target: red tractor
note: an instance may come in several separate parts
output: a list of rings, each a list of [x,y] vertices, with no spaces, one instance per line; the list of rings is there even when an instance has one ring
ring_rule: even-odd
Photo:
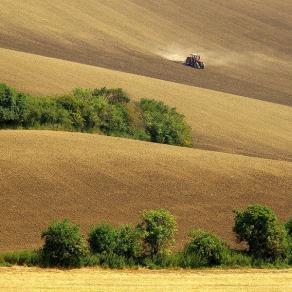
[[[190,66],[196,69],[203,69],[205,68],[205,64],[204,63],[201,59],[201,56],[199,54],[193,53],[191,54],[186,58],[185,65]]]

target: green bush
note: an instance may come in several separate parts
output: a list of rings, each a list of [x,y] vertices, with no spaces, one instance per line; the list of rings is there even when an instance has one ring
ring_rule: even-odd
[[[287,257],[287,261],[288,265],[292,265],[292,242],[291,237],[288,243],[288,250],[287,254],[288,253]]]
[[[80,267],[82,263],[88,252],[87,248],[86,243],[80,232],[79,226],[71,223],[67,220],[62,221],[55,221],[49,226],[47,230],[43,231],[42,236],[44,243],[42,250],[42,258],[44,266],[76,267]]]
[[[118,230],[117,235],[117,239],[116,246],[114,250],[114,251],[117,255],[122,256],[128,259],[132,258],[133,259],[139,258],[141,255],[141,247],[140,236],[139,232],[130,225],[124,225]]]
[[[100,99],[99,102],[97,109],[96,109],[99,117],[101,121],[100,126],[100,128],[105,134],[110,135],[130,135],[130,130],[129,132],[130,126],[128,120],[128,115],[126,109],[122,106],[108,103],[105,99]]]
[[[285,224],[285,228],[287,232],[287,235],[292,238],[292,218],[288,220]]]
[[[82,266],[89,267],[99,266],[101,265],[100,260],[100,256],[96,254],[92,254],[88,253],[84,258],[82,262]]]
[[[117,229],[112,226],[108,224],[101,224],[90,230],[88,240],[91,252],[97,256],[99,260],[99,264],[104,267],[117,268],[121,268],[136,266],[141,254],[140,236],[136,229],[133,228],[129,225],[125,225]]]
[[[142,265],[150,269],[158,269],[173,268],[177,268],[181,267],[181,262],[182,260],[181,253],[169,253],[167,254],[161,254],[155,255],[151,257],[145,257],[143,260]]]
[[[93,90],[91,89],[79,88],[75,88],[73,91],[73,96],[77,98],[79,100],[91,100],[93,96]]]
[[[222,264],[225,257],[228,251],[228,250],[224,242],[216,236],[212,234],[206,232],[199,229],[193,229],[189,234],[189,241],[185,247],[185,253],[188,255],[192,254],[196,256],[196,260],[199,260],[201,266],[202,265],[211,266],[218,265]]]
[[[67,220],[54,222],[41,234],[45,242],[42,249],[35,251],[10,252],[0,254],[0,266],[24,265],[29,266],[52,266],[65,267],[98,266],[109,268],[136,268],[143,266],[151,269],[172,268],[198,268],[216,266],[232,268],[246,267],[259,268],[289,268],[292,264],[292,243],[290,230],[291,219],[285,225],[287,233],[283,225],[278,222],[276,217],[270,209],[266,207],[256,205],[249,207],[245,210],[235,210],[235,229],[241,241],[246,241],[251,249],[247,251],[231,250],[221,239],[214,235],[201,230],[192,230],[189,234],[189,240],[182,251],[171,253],[170,249],[173,243],[176,230],[176,221],[174,216],[164,209],[144,210],[140,223],[134,228],[130,225],[124,225],[119,228],[115,228],[108,224],[99,224],[89,232],[88,240],[90,247],[90,253],[77,225],[71,223]],[[262,248],[261,252],[254,252],[255,248]],[[256,246],[252,240],[258,241]]]
[[[223,258],[223,262],[221,264],[222,266],[232,268],[246,267],[247,268],[252,267],[253,263],[253,260],[251,256],[244,252],[235,250],[229,250],[225,255]]]
[[[38,251],[20,251],[18,252],[13,252],[1,254],[1,259],[2,263],[10,264],[11,265],[30,266],[34,266],[41,265],[41,259],[40,252]]]
[[[137,230],[140,232],[143,243],[143,254],[146,256],[154,256],[163,254],[169,251],[169,248],[175,243],[174,237],[176,230],[176,220],[174,216],[168,211],[163,209],[157,209],[153,210],[144,210],[141,221],[137,226]]]
[[[26,109],[26,95],[22,94],[23,93],[18,93],[13,89],[4,84],[0,84],[0,127],[14,126],[12,127],[17,126],[22,123],[25,115]]]
[[[150,135],[146,133],[144,120],[143,119],[142,115],[142,111],[139,103],[134,101],[127,104],[126,107],[128,115],[128,119],[130,127],[129,132],[130,130],[131,136],[131,137],[138,140],[147,141],[151,141],[151,139]]]
[[[106,254],[114,253],[115,250],[117,245],[118,232],[117,231],[112,225],[103,223],[98,225],[95,228],[91,229],[89,233],[88,240],[91,252],[97,254],[107,253]]]
[[[99,129],[104,133],[108,135],[116,134],[117,135],[130,135],[129,129],[130,127],[128,117],[127,110],[123,103],[113,102],[103,91],[108,89],[101,90],[97,90],[92,91],[78,88],[74,90],[73,95],[68,95],[56,98],[57,105],[69,113],[72,124],[72,128],[81,131],[90,131]],[[107,91],[111,92],[116,90],[112,89]]]
[[[194,269],[199,268],[205,267],[207,265],[207,261],[198,255],[194,253],[189,253],[185,251],[183,251],[178,253],[178,266],[182,268]]]
[[[143,119],[145,124],[146,132],[151,137],[151,141],[159,143],[174,145],[188,146],[188,147],[192,146],[192,139],[190,127],[185,123],[183,115],[178,113],[175,108],[171,108],[163,103],[154,100],[142,99],[140,105],[142,112]]]
[[[22,127],[26,128],[57,129],[86,132],[101,132],[107,135],[111,135],[167,144],[186,146],[192,146],[192,139],[190,129],[184,121],[184,116],[176,112],[176,110],[167,106],[161,102],[144,99],[139,103],[135,102],[130,102],[130,99],[122,89],[109,89],[105,88],[97,89],[88,89],[76,88],[72,93],[61,96],[47,97],[37,97],[20,93],[4,84],[0,84],[0,128],[13,128]]]
[[[121,88],[112,89],[108,89],[105,87],[104,87],[100,89],[94,89],[92,93],[93,96],[99,97],[103,97],[111,104],[117,104],[121,105],[126,104],[131,100]]]
[[[70,118],[69,112],[62,108],[57,105],[55,101],[49,98],[43,98],[39,104],[38,113],[39,111],[39,119],[38,124],[49,128],[66,128],[70,130],[72,130],[74,127],[72,120]],[[31,103],[29,100],[27,105],[31,107]],[[36,109],[35,104],[32,104]],[[34,115],[35,117],[36,113],[36,111]]]
[[[55,102],[56,105],[51,107],[54,108],[55,106],[54,112],[57,112],[57,109],[62,109],[67,112],[70,118],[71,124],[72,129],[77,129],[75,130],[83,131],[85,128],[85,121],[84,119],[82,110],[85,106],[82,101],[77,98],[73,95],[65,95],[67,96],[62,96],[57,98]]]
[[[287,234],[288,246],[288,250],[287,254],[288,252],[287,260],[289,265],[292,265],[292,219],[290,219],[286,222],[285,227]]]
[[[284,259],[287,255],[287,245],[286,232],[282,224],[278,222],[277,218],[271,209],[267,207],[258,205],[248,206],[245,210],[238,209],[234,211],[235,215],[235,224],[233,230],[236,234],[239,242],[245,241],[249,247],[249,251],[251,255],[257,258],[261,258],[266,260],[275,261],[278,259]]]
[[[110,268],[121,269],[132,266],[128,263],[128,259],[115,253],[103,253],[99,255],[100,263],[101,266],[105,268]]]

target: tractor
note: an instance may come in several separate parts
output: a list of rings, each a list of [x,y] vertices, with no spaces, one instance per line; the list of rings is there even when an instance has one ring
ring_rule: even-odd
[[[193,53],[189,55],[186,59],[185,64],[186,66],[190,66],[196,69],[203,69],[205,68],[205,64],[204,63],[201,59],[201,56],[199,54]]]

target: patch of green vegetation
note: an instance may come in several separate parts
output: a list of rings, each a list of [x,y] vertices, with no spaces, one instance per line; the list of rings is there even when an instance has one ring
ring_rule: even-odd
[[[175,217],[168,211],[163,209],[156,209],[154,210],[145,210],[142,215],[141,222],[137,225],[137,229],[140,234],[143,241],[143,255],[151,257],[157,256],[169,253],[175,242],[175,234],[177,230],[177,225]]]
[[[199,229],[193,229],[189,234],[189,241],[186,245],[185,250],[185,255],[195,255],[196,261],[200,262],[202,266],[217,266],[222,264],[227,253],[227,247],[225,243],[219,238],[215,235],[211,234]]]
[[[48,129],[73,131],[95,133],[102,133],[106,135],[124,137],[167,144],[192,147],[191,130],[184,120],[184,116],[178,113],[175,108],[171,108],[161,102],[153,100],[142,99],[140,102],[131,101],[125,92],[120,88],[114,89],[100,88],[102,89],[88,89],[76,88],[72,93],[59,96],[38,97],[18,92],[4,84],[0,84],[0,128]]]
[[[42,234],[42,238],[44,242],[43,248],[39,251],[42,264],[46,266],[73,267],[81,267],[84,257],[88,254],[88,249],[85,241],[83,237],[80,232],[79,226],[75,224],[71,223],[67,220],[62,221],[56,221],[51,224]]]
[[[278,260],[285,259],[287,256],[288,242],[287,238],[288,238],[285,228],[278,220],[276,216],[270,208],[259,205],[253,205],[244,210],[238,209],[234,211],[235,215],[235,224],[233,229],[237,236],[238,242],[246,242],[248,245],[248,251],[254,258],[265,259],[263,260],[274,262]]]
[[[243,210],[235,210],[235,224],[234,229],[238,236],[248,244],[248,249],[239,251],[229,248],[225,242],[217,236],[199,229],[194,229],[189,232],[189,239],[181,251],[172,252],[176,228],[176,219],[171,213],[163,209],[145,210],[142,215],[140,221],[135,228],[130,225],[124,225],[117,228],[109,224],[100,224],[91,229],[88,235],[88,247],[85,239],[80,232],[79,226],[71,223],[67,220],[54,222],[41,234],[45,244],[39,251],[29,251],[0,254],[0,266],[19,265],[50,267],[63,267],[68,268],[84,266],[99,266],[107,268],[131,268],[146,267],[151,269],[170,268],[203,268],[207,267],[232,268],[284,268],[291,267],[291,233],[282,232],[282,226],[270,208],[258,205],[252,205]],[[285,226],[290,230],[291,219]],[[283,243],[290,243],[283,250]],[[260,245],[261,251],[257,250]]]
[[[9,252],[0,254],[0,265],[5,266],[19,265],[22,266],[36,266],[40,264],[41,260],[39,251],[19,251],[17,252]]]
[[[192,146],[192,141],[191,132],[189,127],[184,121],[184,115],[177,113],[175,108],[171,108],[161,102],[158,102],[154,100],[142,99],[140,102],[140,106],[142,110],[143,119],[145,123],[146,133],[151,137],[151,141],[164,144],[177,145]]]

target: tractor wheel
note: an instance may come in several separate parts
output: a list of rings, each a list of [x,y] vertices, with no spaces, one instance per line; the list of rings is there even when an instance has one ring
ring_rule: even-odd
[[[185,62],[186,67],[187,66],[191,66],[191,58],[189,57],[188,56]]]
[[[194,63],[194,68],[199,69],[201,69],[201,67],[199,63],[197,62]]]

